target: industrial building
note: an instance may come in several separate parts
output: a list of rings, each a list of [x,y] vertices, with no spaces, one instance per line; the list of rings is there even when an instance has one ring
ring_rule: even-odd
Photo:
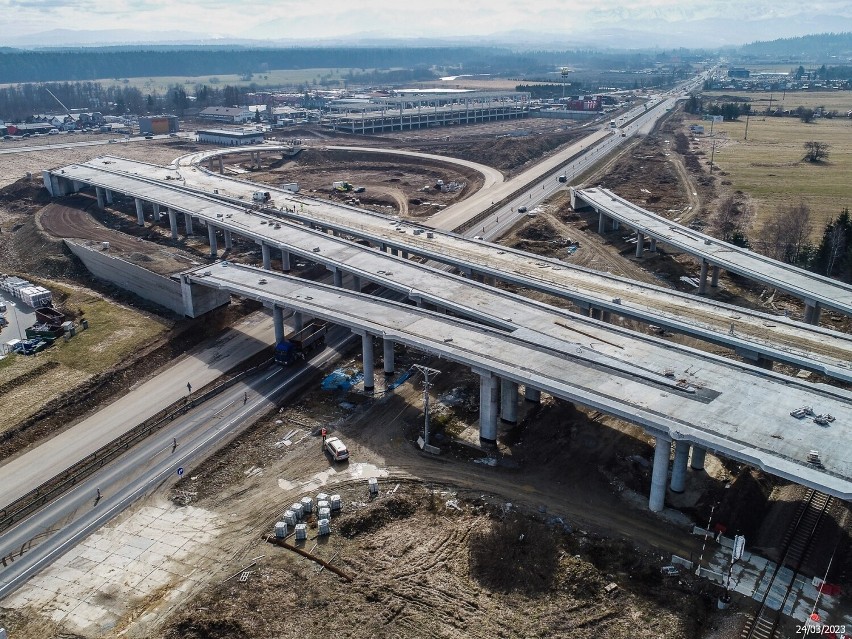
[[[396,91],[396,95],[388,97],[373,97],[365,99],[346,99],[334,100],[329,103],[329,111],[321,121],[333,129],[362,134],[440,126],[479,123],[506,119],[527,117],[529,113],[530,93],[510,91],[481,91],[441,89],[413,89]]]
[[[224,146],[236,146],[258,144],[264,142],[264,136],[263,132],[254,130],[235,130],[213,129],[197,130],[198,142],[203,143],[216,144]]]
[[[246,107],[207,107],[200,112],[198,118],[230,123],[243,123],[248,121],[254,117],[254,113]]]
[[[157,116],[147,116],[139,118],[139,126],[141,134],[166,134],[179,132],[179,124],[177,116],[171,115],[159,115]]]

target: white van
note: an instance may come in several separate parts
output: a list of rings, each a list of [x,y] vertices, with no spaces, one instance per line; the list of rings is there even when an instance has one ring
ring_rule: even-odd
[[[340,461],[348,459],[349,453],[345,444],[337,437],[331,437],[326,439],[325,447],[328,453],[330,454],[334,461]]]
[[[55,135],[59,134],[59,130],[57,128],[53,128],[49,130],[48,134],[51,135]]]

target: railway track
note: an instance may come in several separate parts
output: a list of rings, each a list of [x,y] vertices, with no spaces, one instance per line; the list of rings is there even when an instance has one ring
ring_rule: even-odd
[[[824,515],[827,511],[833,499],[829,496],[810,489],[802,501],[791,525],[786,532],[782,543],[783,553],[782,558],[775,568],[766,587],[757,612],[749,619],[740,635],[740,639],[782,639],[777,633],[782,614],[802,564],[807,557]],[[786,587],[778,611],[768,605],[773,588],[785,565],[794,571]]]

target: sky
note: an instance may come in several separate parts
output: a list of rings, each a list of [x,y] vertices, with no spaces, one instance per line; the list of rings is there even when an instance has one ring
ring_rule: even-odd
[[[628,3],[612,0],[431,0],[422,2],[401,0],[343,0],[250,2],[235,0],[0,0],[0,10],[4,16],[0,45],[21,36],[58,29],[95,31],[121,29],[141,30],[153,34],[169,31],[197,34],[201,37],[302,40],[362,36],[432,37],[484,36],[518,30],[567,35],[583,30],[613,28],[668,30],[699,28],[703,20],[735,21],[744,24],[774,20],[794,31],[799,24],[806,34],[808,26],[799,19],[800,15],[843,17],[852,30],[852,3],[848,0],[828,0],[803,3],[798,0],[632,0]],[[829,23],[839,26],[834,31],[845,30],[843,20]]]

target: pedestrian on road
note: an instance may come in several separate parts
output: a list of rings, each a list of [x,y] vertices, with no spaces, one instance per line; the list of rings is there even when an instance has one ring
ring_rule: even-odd
[[[327,435],[327,431],[324,427],[321,429],[322,443],[323,447],[325,446],[326,442]]]
[[[187,386],[188,393],[190,393],[190,395],[192,391],[192,387],[190,383],[188,382],[186,386]]]
[[[247,402],[247,392],[245,392],[244,395],[244,406]]]
[[[173,445],[172,452],[174,452],[176,450],[177,444],[176,438],[173,438]]]
[[[101,498],[101,492],[99,488],[97,488],[96,491],[96,500],[100,500]]]

